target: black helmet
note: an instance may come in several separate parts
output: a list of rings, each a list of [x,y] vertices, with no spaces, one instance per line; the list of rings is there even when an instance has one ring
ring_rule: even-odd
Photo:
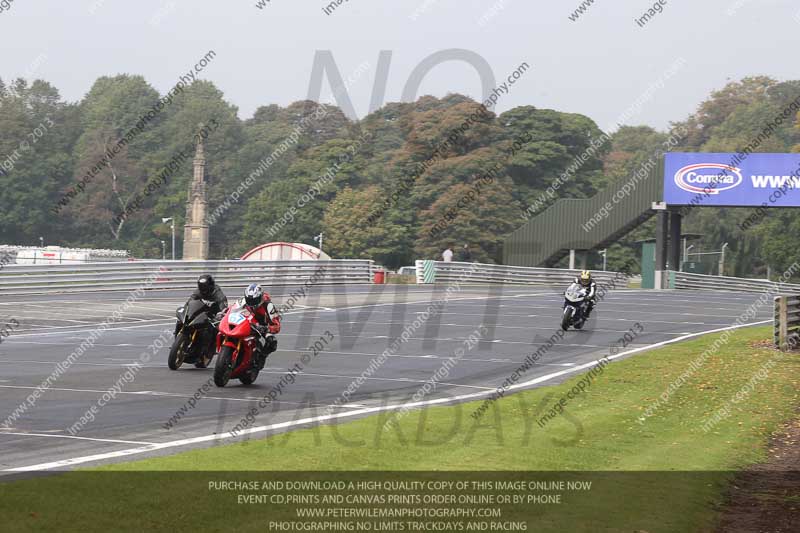
[[[263,299],[263,291],[260,285],[253,283],[248,286],[245,290],[244,295],[246,305],[253,307],[257,306],[261,304]]]
[[[213,277],[208,274],[204,274],[199,277],[197,282],[198,290],[201,296],[205,298],[209,297],[213,294],[215,287],[215,281]]]

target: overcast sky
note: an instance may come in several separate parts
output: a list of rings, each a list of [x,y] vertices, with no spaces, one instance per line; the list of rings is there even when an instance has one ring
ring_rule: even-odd
[[[328,15],[322,10],[331,0],[270,0],[262,10],[256,7],[257,0],[14,0],[0,14],[0,76],[5,80],[23,75],[34,66],[34,77],[51,81],[70,102],[80,100],[100,75],[141,74],[163,94],[210,49],[218,54],[201,75],[223,91],[227,100],[238,107],[240,118],[249,118],[258,106],[276,103],[284,106],[307,96],[316,51],[331,51],[344,78],[355,73],[349,92],[358,117],[368,113],[381,49],[392,51],[384,101],[399,101],[411,72],[429,55],[448,49],[467,49],[487,62],[499,85],[524,61],[532,67],[497,103],[496,112],[525,104],[588,115],[607,131],[622,115],[626,124],[646,124],[662,129],[671,121],[685,119],[710,92],[746,75],[768,75],[781,80],[800,79],[796,52],[800,38],[800,7],[795,0],[667,0],[662,12],[641,27],[635,21],[654,3],[641,0],[596,0],[575,23],[568,18],[582,0],[346,0]],[[454,91],[482,99],[481,77],[474,67],[458,60],[438,64],[423,81],[419,93],[441,96]],[[322,95],[331,93],[326,80]]]

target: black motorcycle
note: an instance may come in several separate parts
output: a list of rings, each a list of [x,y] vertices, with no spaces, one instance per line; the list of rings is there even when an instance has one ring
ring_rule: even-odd
[[[189,299],[185,305],[177,309],[176,314],[178,321],[176,326],[175,339],[168,355],[168,365],[171,370],[177,370],[184,363],[194,364],[195,368],[206,368],[213,358],[215,351],[215,342],[218,322],[212,314],[213,302],[201,299]]]
[[[567,331],[571,325],[576,329],[581,329],[588,318],[586,314],[588,305],[587,296],[589,292],[578,283],[573,283],[564,293],[565,300],[562,315],[561,326],[562,330]]]

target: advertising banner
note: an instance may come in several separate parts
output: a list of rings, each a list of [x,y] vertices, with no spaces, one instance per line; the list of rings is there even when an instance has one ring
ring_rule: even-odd
[[[758,153],[744,154],[722,153],[684,153],[673,152],[665,154],[664,201],[669,205],[742,206],[800,207],[800,185],[800,154],[778,153]]]

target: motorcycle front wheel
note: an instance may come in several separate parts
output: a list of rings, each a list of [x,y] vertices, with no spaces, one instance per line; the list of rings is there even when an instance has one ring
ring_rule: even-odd
[[[215,366],[213,379],[216,386],[221,387],[226,387],[233,369],[231,364],[233,352],[233,348],[224,345],[219,352]]]
[[[573,316],[574,310],[572,306],[567,305],[563,311],[561,325],[562,330],[566,331],[568,330]]]
[[[168,367],[172,370],[178,370],[183,363],[186,355],[185,351],[185,347],[187,339],[185,334],[182,332],[176,336],[169,353],[168,358]]]

